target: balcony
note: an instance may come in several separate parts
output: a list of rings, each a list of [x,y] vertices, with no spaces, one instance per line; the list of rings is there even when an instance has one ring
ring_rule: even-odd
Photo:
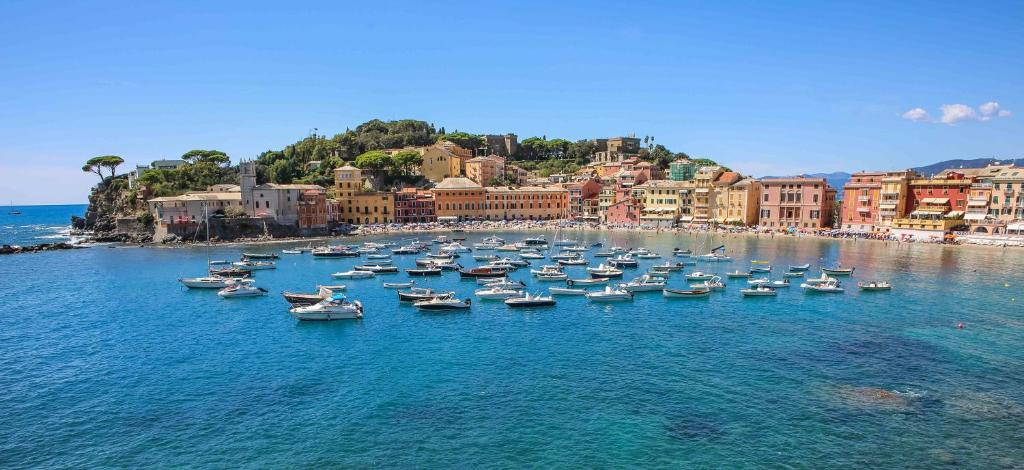
[[[856,208],[856,211],[862,213],[869,213],[871,210],[871,208],[866,206],[860,206]]]
[[[858,202],[869,202],[871,201],[871,197],[869,196],[862,196],[864,195],[857,197]]]

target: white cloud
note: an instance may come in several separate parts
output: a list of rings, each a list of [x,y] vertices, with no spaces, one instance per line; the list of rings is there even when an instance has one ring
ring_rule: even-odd
[[[917,122],[930,122],[932,121],[931,117],[925,109],[918,107],[909,110],[902,114],[902,118],[912,121]]]
[[[955,125],[962,122],[984,122],[999,118],[1006,118],[1012,116],[1012,112],[1002,108],[998,102],[991,101],[979,105],[977,109],[965,104],[945,104],[940,106],[941,116],[937,121],[949,125]],[[936,122],[924,108],[916,107],[901,114],[902,118],[915,122]]]

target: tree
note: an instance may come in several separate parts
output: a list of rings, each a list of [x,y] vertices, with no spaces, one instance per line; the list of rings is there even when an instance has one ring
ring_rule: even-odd
[[[118,166],[124,162],[122,157],[111,155],[107,155],[105,156],[99,156],[91,158],[82,166],[82,171],[87,172],[94,172],[99,176],[102,182],[105,178],[102,171],[103,168],[109,168],[111,171],[111,176],[113,176],[117,166]]]
[[[356,157],[355,162],[355,166],[370,171],[380,171],[393,166],[393,160],[391,156],[381,151],[376,150],[366,152]]]
[[[295,167],[291,160],[279,160],[270,165],[270,177],[272,182],[280,184],[288,184],[292,182],[295,176]]]
[[[203,162],[212,163],[218,165],[224,165],[230,162],[230,158],[224,152],[217,150],[191,150],[182,155],[182,159],[193,164]]]
[[[415,171],[413,170],[423,164],[423,160],[422,155],[418,152],[414,150],[404,150],[395,153],[392,157],[393,164],[397,170],[403,175],[410,175]]]
[[[104,177],[101,171],[100,172],[101,167],[98,163],[94,164],[89,162],[93,161],[89,160],[90,161],[85,164],[81,168],[83,172],[90,172],[98,174],[102,183]]]
[[[450,141],[464,148],[474,150],[485,145],[486,142],[484,138],[479,135],[456,131],[451,133],[445,134],[438,137],[438,141]]]
[[[101,157],[102,161],[100,164],[101,166],[110,170],[111,176],[115,176],[116,168],[120,165],[124,163],[124,158],[117,156],[112,155]]]

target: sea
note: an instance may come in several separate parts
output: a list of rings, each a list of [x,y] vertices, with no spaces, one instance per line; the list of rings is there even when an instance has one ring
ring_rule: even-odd
[[[48,243],[68,242],[72,240],[71,233],[70,219],[72,215],[83,216],[87,208],[87,204],[75,204],[73,205],[42,205],[20,206],[6,206],[0,207],[0,245],[17,245],[21,246]],[[17,215],[11,214],[12,210],[22,213]]]
[[[705,299],[666,299],[659,292],[639,293],[631,302],[595,304],[582,297],[560,297],[553,308],[511,309],[500,302],[475,299],[470,310],[456,313],[421,313],[380,283],[408,280],[405,272],[362,280],[334,280],[330,273],[349,270],[366,259],[315,259],[309,254],[280,256],[275,270],[258,271],[253,279],[270,294],[258,298],[222,299],[213,291],[185,290],[176,279],[204,274],[207,259],[237,260],[242,252],[277,252],[292,245],[149,248],[106,246],[0,257],[0,463],[2,468],[189,467],[242,468],[941,468],[1021,468],[1024,456],[1024,251],[1011,249],[837,240],[659,233],[548,232],[548,238],[571,237],[586,245],[646,247],[669,258],[674,247],[703,252],[722,244],[733,262],[699,264],[685,269],[719,273],[749,268],[753,260],[770,262],[774,280],[791,265],[856,267],[853,277],[843,279],[844,294],[810,294],[794,284],[774,298],[743,298],[744,279],[726,279],[727,288]],[[365,319],[321,323],[298,322],[288,314],[282,291],[313,291],[318,284],[346,283],[348,296],[365,304]],[[66,216],[82,208],[28,209],[3,242],[27,243],[66,225]],[[440,278],[415,278],[416,285],[456,291],[458,297],[472,297],[476,284],[448,272]],[[428,241],[437,234],[338,238],[333,243]],[[892,292],[860,292],[857,280],[891,280]],[[512,275],[538,293],[555,284],[539,283],[524,269]],[[665,260],[640,260],[640,268],[627,270],[626,280]],[[491,233],[446,233],[474,243]],[[409,268],[417,256],[394,256],[397,266]],[[669,286],[685,287],[682,275],[673,272]],[[586,277],[582,267],[568,267],[570,277]],[[476,264],[468,253],[457,260],[468,266]],[[516,242],[523,233],[495,234]]]

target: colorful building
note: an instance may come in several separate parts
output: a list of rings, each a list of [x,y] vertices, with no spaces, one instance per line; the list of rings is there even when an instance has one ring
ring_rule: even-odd
[[[672,161],[669,165],[669,179],[676,181],[688,181],[693,180],[698,169],[699,165],[687,158],[682,158]]]
[[[505,158],[495,155],[476,157],[468,160],[465,165],[466,177],[484,186],[489,185],[492,181],[504,179],[505,175]]]
[[[694,193],[693,216],[692,223],[703,224],[712,222],[714,217],[715,202],[713,184],[724,171],[719,166],[706,166],[700,168],[695,174],[694,180],[695,186]]]
[[[785,229],[820,229],[832,226],[833,208],[837,191],[830,187],[824,178],[793,177],[791,178],[779,178],[761,179],[762,191],[759,214],[759,225],[766,228]]]
[[[403,224],[416,223],[425,223],[436,222],[435,201],[432,191],[413,188],[405,188],[395,193],[395,222]]]
[[[488,220],[542,220],[565,219],[569,217],[569,191],[565,188],[554,186],[547,187],[529,186],[522,187],[491,187],[485,188],[484,211],[484,218]]]
[[[759,201],[761,193],[761,184],[755,178],[743,178],[725,187],[716,187],[716,195],[721,196],[716,202],[716,212],[715,219],[721,223],[733,225],[754,226],[758,224],[758,217]],[[720,178],[716,185],[723,180]]]
[[[298,226],[301,228],[326,228],[328,224],[328,205],[325,191],[322,187],[317,190],[309,190],[303,191],[299,198],[298,215]]]
[[[878,225],[884,228],[891,227],[894,219],[904,217],[907,213],[910,206],[910,195],[909,186],[910,180],[918,177],[915,171],[909,170],[890,172],[885,173],[881,180],[880,187],[878,210]]]
[[[650,180],[632,188],[631,196],[641,204],[640,220],[642,223],[668,227],[673,225],[678,221],[680,212],[680,191],[689,191],[693,187],[689,182],[666,180]]]
[[[467,178],[461,177],[451,177],[443,180],[432,189],[435,202],[435,213],[439,222],[447,222],[469,220],[482,220],[486,217],[485,204],[485,189],[479,184]]]
[[[882,172],[859,172],[851,175],[850,180],[843,186],[843,198],[840,216],[840,228],[847,231],[868,232],[873,232],[880,226],[879,209],[882,180],[886,174]]]
[[[393,193],[389,192],[371,190],[367,188],[360,169],[348,165],[334,169],[335,183],[334,190],[335,198],[331,203],[331,216],[334,222],[342,222],[356,225],[361,224],[384,224],[394,222],[394,200]]]
[[[740,173],[728,171],[729,172],[722,172],[712,184],[712,192],[710,197],[714,199],[711,205],[711,221],[715,223],[722,224],[727,223],[728,214],[731,189],[733,185],[742,179]]]
[[[640,224],[640,217],[642,209],[642,203],[631,197],[627,197],[622,200],[610,205],[604,213],[604,222],[611,224],[629,224],[636,225]]]
[[[967,202],[970,192],[971,185],[977,181],[974,177],[968,177],[963,173],[955,171],[947,171],[946,173],[930,178],[919,178],[911,179],[909,183],[910,200],[908,209],[912,212],[918,209],[925,199],[948,198],[951,216],[962,218],[967,208]]]

